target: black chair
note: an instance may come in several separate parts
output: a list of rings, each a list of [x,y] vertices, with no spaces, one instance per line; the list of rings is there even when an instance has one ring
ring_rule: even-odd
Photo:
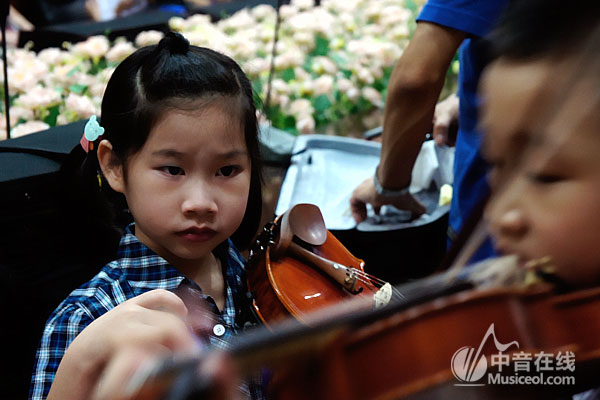
[[[2,341],[8,347],[10,364],[3,376],[0,390],[4,398],[27,398],[35,354],[46,320],[59,303],[74,289],[97,273],[114,256],[120,235],[118,231],[103,227],[94,220],[93,215],[86,215],[86,204],[78,204],[72,193],[69,175],[61,171],[61,167],[73,156],[73,149],[80,151],[77,147],[82,134],[84,121],[29,135],[24,137],[0,142],[0,304],[7,314],[2,329]]]
[[[185,17],[194,14],[200,13],[209,15],[214,22],[243,8],[256,6],[260,4],[269,4],[276,7],[277,0],[240,0],[216,4],[208,6],[198,6],[182,1],[179,7],[161,5],[127,16],[107,21],[96,22],[83,20],[64,23],[57,23],[40,27],[30,32],[24,31],[20,33],[19,42],[19,47],[24,47],[27,43],[32,42],[32,50],[37,51],[51,47],[61,47],[63,42],[75,43],[95,35],[106,35],[111,41],[121,36],[131,41],[142,31],[153,30],[165,32],[169,31],[168,21],[175,16]],[[281,0],[282,5],[290,2],[288,0]],[[167,3],[178,3],[174,0]]]
[[[133,41],[137,34],[143,31],[154,30],[165,32],[169,30],[168,23],[169,19],[175,16],[181,16],[181,14],[175,11],[166,11],[158,9],[145,11],[140,13],[108,21],[100,22],[81,21],[54,25],[38,28],[32,31],[24,31],[20,33],[19,40],[19,47],[23,47],[29,42],[33,43],[32,50],[37,51],[52,47],[56,47],[60,48],[64,42],[69,42],[74,43],[82,41],[91,36],[100,35],[107,35],[110,40],[114,40],[118,37],[124,37],[131,41]]]

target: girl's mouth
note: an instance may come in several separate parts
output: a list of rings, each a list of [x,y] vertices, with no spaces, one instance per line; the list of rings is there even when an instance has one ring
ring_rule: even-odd
[[[194,242],[203,242],[207,241],[211,239],[216,235],[216,231],[209,228],[192,227],[182,231],[178,232],[177,235],[189,241]]]

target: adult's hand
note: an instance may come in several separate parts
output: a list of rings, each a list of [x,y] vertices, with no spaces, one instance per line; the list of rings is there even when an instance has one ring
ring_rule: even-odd
[[[399,209],[411,211],[418,216],[426,212],[426,207],[409,193],[405,195],[392,198],[386,198],[381,196],[376,192],[372,178],[367,178],[354,190],[350,200],[350,206],[353,217],[358,224],[367,218],[367,204],[371,204],[375,213],[379,214],[381,206],[388,204],[394,206]]]
[[[97,0],[86,0],[85,5],[86,12],[87,12],[90,17],[93,21],[101,21],[102,17],[99,5],[98,4]]]
[[[437,104],[435,108],[433,122],[433,137],[437,145],[445,145],[454,146],[456,139],[456,129],[452,128],[458,126],[459,110],[459,100],[457,94],[451,94],[445,99]]]

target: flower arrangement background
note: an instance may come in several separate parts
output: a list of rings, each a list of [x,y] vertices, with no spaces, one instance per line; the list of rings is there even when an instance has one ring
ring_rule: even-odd
[[[381,125],[387,85],[393,66],[407,44],[415,25],[415,18],[425,0],[323,0],[320,6],[314,6],[313,0],[292,0],[290,4],[281,7],[279,35],[274,60],[272,64],[273,37],[276,23],[276,11],[271,5],[261,5],[240,11],[213,24],[208,16],[199,14],[184,18],[176,17],[169,21],[170,28],[181,33],[194,45],[205,46],[227,54],[239,62],[252,81],[259,104],[264,105],[260,116],[262,120],[270,120],[274,127],[293,133],[323,133],[356,136],[368,129]],[[157,43],[164,34],[154,30],[139,33],[133,42],[120,38],[111,43],[105,36],[94,36],[75,44],[65,43],[62,48],[51,48],[35,53],[27,48],[9,49],[8,81],[11,105],[11,138],[98,115],[105,86],[116,66],[139,47]],[[458,65],[456,60],[449,72],[443,97],[455,88]],[[6,138],[5,115],[0,117],[0,138]],[[268,96],[269,75],[272,63],[271,89]]]

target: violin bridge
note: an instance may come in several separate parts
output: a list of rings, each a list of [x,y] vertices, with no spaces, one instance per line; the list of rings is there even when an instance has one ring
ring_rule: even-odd
[[[386,282],[373,296],[375,303],[375,307],[376,309],[384,306],[388,304],[392,297],[392,288],[391,284]]]

